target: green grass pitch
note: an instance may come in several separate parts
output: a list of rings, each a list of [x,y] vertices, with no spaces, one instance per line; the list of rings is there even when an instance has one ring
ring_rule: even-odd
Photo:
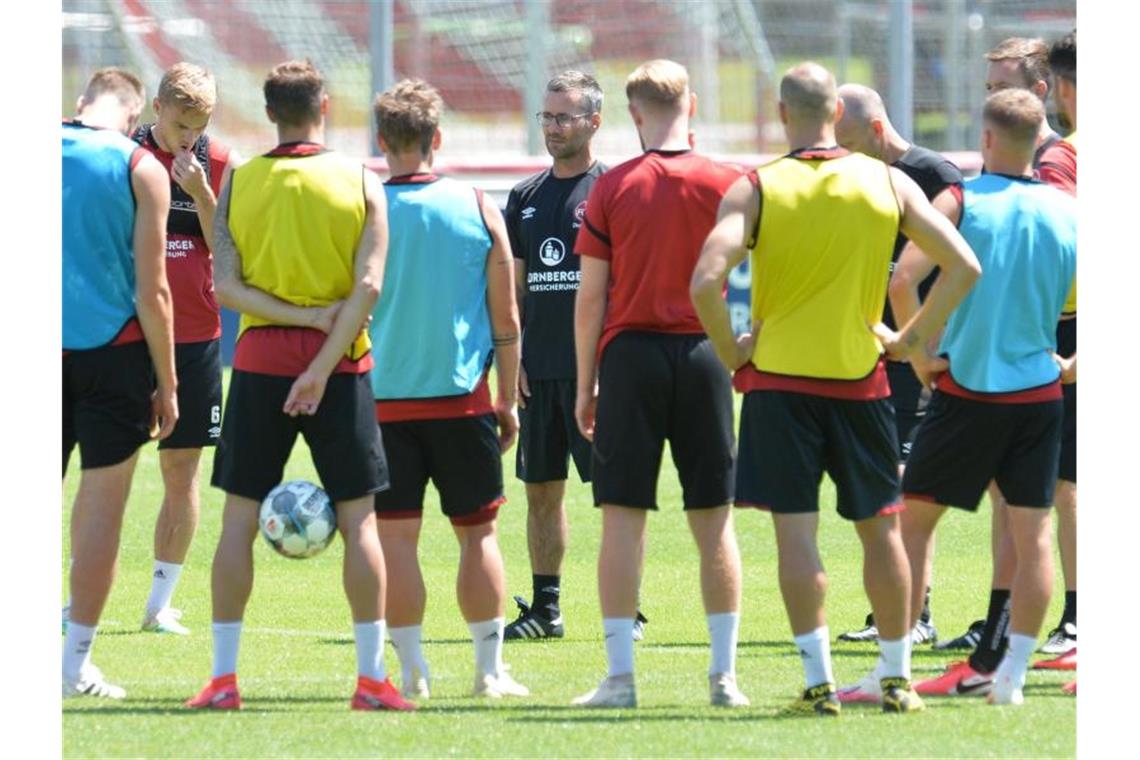
[[[735,525],[745,567],[737,677],[753,707],[732,711],[710,708],[707,701],[707,633],[700,603],[696,551],[679,510],[680,488],[667,455],[658,487],[662,512],[651,516],[641,604],[651,622],[635,656],[640,708],[613,712],[570,707],[571,698],[595,686],[606,670],[595,574],[601,520],[586,487],[571,479],[567,499],[572,535],[563,578],[563,609],[568,636],[559,642],[508,642],[504,655],[515,678],[531,689],[532,697],[495,703],[468,697],[473,675],[473,649],[453,596],[457,544],[430,488],[420,550],[428,591],[424,649],[433,673],[433,698],[416,714],[358,714],[347,709],[356,671],[349,612],[340,587],[341,542],[309,561],[286,561],[259,539],[255,549],[256,577],[238,664],[245,708],[239,713],[200,713],[180,707],[209,677],[211,656],[209,579],[211,559],[220,529],[222,494],[208,486],[213,457],[204,457],[201,522],[175,598],[193,635],[181,637],[140,633],[138,628],[150,581],[153,527],[162,492],[154,445],[143,449],[125,520],[118,575],[94,650],[94,662],[129,692],[125,702],[70,700],[63,704],[64,756],[230,757],[465,756],[551,757],[960,756],[1074,756],[1076,744],[1076,701],[1059,692],[1066,674],[1031,672],[1023,708],[990,708],[980,699],[929,699],[926,713],[892,717],[869,707],[847,707],[838,720],[778,719],[775,712],[803,688],[801,669],[777,587],[774,538],[767,513],[738,509]],[[951,512],[940,527],[935,567],[934,620],[942,636],[956,636],[984,612],[989,579],[989,509],[985,504],[977,516]],[[829,576],[828,615],[832,636],[861,624],[868,607],[861,586],[860,548],[854,530],[834,513],[834,490],[825,479],[820,545]],[[530,595],[523,486],[514,477],[513,452],[504,459],[508,504],[500,511],[499,528],[510,594]],[[877,652],[873,644],[833,644],[834,669],[840,684],[860,678],[873,666]],[[916,679],[938,672],[950,658],[922,646],[913,656]],[[301,440],[286,471],[287,478],[316,478]],[[64,495],[63,540],[79,476],[74,456]],[[1064,589],[1058,578],[1047,626],[1058,618]],[[398,677],[396,653],[388,646],[385,664]]]

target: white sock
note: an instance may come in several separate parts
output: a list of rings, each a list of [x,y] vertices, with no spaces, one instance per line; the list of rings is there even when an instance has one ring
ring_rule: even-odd
[[[502,668],[502,653],[504,618],[500,617],[490,620],[468,623],[475,649],[476,668],[478,673],[492,675],[497,677]]]
[[[633,630],[634,618],[604,618],[603,623],[608,664],[608,677],[633,673]]]
[[[91,651],[97,630],[97,626],[85,626],[69,620],[63,648],[63,677],[72,682],[78,681],[90,662]]]
[[[147,615],[153,615],[169,606],[182,569],[182,564],[167,563],[155,560],[154,565],[151,591],[146,604],[146,611]]]
[[[835,683],[832,668],[830,649],[829,630],[826,625],[806,633],[794,637],[795,644],[799,650],[805,673],[806,686],[810,688],[825,683]]]
[[[1029,661],[1037,646],[1036,637],[1010,632],[1007,652],[1000,664],[995,679],[1009,679],[1018,690],[1024,687]]]
[[[421,677],[428,678],[428,670],[422,651],[422,626],[418,625],[389,628],[387,632],[389,639],[397,653],[401,667],[401,683],[405,687],[412,683],[414,676],[414,670],[419,670]]]
[[[722,673],[734,674],[738,636],[739,620],[739,612],[727,612],[707,615],[707,623],[711,646],[710,675]]]
[[[901,677],[909,680],[911,676],[911,651],[912,643],[909,635],[897,640],[891,640],[879,639],[880,656],[877,668],[878,678],[895,677]]]
[[[383,645],[385,630],[385,620],[366,622],[355,622],[353,626],[358,667],[358,674],[382,682],[387,678],[383,657]]]
[[[215,678],[236,672],[242,625],[242,620],[228,622],[213,622],[212,627],[213,649],[213,666],[212,677]]]

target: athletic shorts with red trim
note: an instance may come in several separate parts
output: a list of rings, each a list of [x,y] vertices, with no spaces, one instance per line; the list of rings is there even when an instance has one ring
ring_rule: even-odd
[[[442,510],[454,525],[475,525],[495,520],[499,506],[505,502],[502,465],[497,423],[494,413],[477,416],[445,419],[421,419],[379,423],[391,473],[391,488],[375,495],[375,510],[379,519],[421,518],[428,480],[432,482],[439,493]]]
[[[733,502],[734,440],[732,427],[733,405],[731,381],[706,336],[630,331],[618,333],[603,354],[599,370],[599,383],[592,465],[594,503],[657,510],[656,489],[665,444],[668,440],[681,485],[684,511],[721,507]]]
[[[66,475],[71,453],[79,445],[81,469],[99,468],[118,464],[130,458],[150,438],[151,399],[156,383],[152,362],[145,342],[137,341],[85,350],[68,352],[62,356],[62,472]]]
[[[857,521],[901,510],[898,470],[898,442],[893,408],[888,398],[865,400],[839,399],[789,391],[761,390],[746,393],[742,404],[736,484],[736,506],[761,508],[779,514],[818,513],[821,478],[826,471],[836,486],[838,513],[847,520]]]
[[[280,482],[298,434],[303,435],[322,486],[334,503],[369,496],[388,487],[389,472],[384,449],[375,420],[371,386],[369,374],[334,373],[328,379],[324,394],[314,414],[292,417],[283,412],[283,405],[296,378],[256,373],[234,368],[224,409],[221,435],[216,448],[211,484],[228,493],[260,501]]]
[[[918,429],[903,478],[903,490],[905,497],[975,511],[989,482],[994,479],[1008,503],[1015,506],[1048,508],[1052,505],[1058,466],[1064,410],[1060,399],[1028,403],[990,402],[963,397],[936,390]]]
[[[223,393],[222,388],[222,364],[220,350],[220,339],[191,343],[176,343],[175,348],[176,369],[178,381],[177,395],[179,411],[179,418],[170,436],[159,442],[158,449],[201,448],[215,446],[220,436]]]

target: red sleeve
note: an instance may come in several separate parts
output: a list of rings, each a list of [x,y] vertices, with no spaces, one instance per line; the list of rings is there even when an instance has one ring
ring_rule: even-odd
[[[149,151],[141,146],[133,149],[129,161],[129,169],[132,173],[139,163],[150,151]]]
[[[964,192],[962,184],[955,184],[947,186],[946,191],[949,191],[961,208],[964,204]]]
[[[607,260],[612,259],[612,251],[607,207],[610,194],[609,185],[604,174],[595,184],[588,197],[586,211],[574,247],[575,254]]]
[[[1063,140],[1047,149],[1042,156],[1037,169],[1037,175],[1040,180],[1076,197],[1077,168],[1075,147]]]

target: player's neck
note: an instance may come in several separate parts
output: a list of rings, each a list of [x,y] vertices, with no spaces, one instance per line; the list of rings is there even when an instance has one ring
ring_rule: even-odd
[[[882,162],[892,164],[898,160],[912,146],[897,133],[891,130],[892,131],[884,135],[884,141]]]
[[[386,155],[386,159],[391,177],[396,177],[420,174],[431,174],[434,155],[430,153],[426,156],[421,156],[417,150],[402,154],[390,153]]]
[[[285,144],[303,142],[315,143],[323,145],[325,136],[323,124],[313,124],[301,126],[285,126],[279,124],[277,130],[279,144]]]
[[[593,164],[594,160],[588,143],[578,154],[568,158],[554,158],[552,169],[552,175],[557,178],[568,178],[578,176],[587,172]]]
[[[690,150],[691,146],[689,138],[689,125],[687,119],[681,119],[655,124],[646,119],[639,132],[644,151],[656,150],[665,151],[673,151]]]
[[[1023,156],[1002,155],[996,152],[992,152],[985,161],[985,170],[989,173],[1017,177],[1033,177],[1032,163],[1026,161]]]
[[[1047,119],[1042,121],[1037,137],[1036,144],[1038,147],[1041,145],[1055,133],[1049,125]]]
[[[111,130],[126,133],[128,125],[121,108],[101,108],[96,105],[87,107],[75,117],[77,122],[89,127]]]
[[[786,131],[790,152],[811,148],[829,148],[837,145],[833,125],[800,125],[794,126],[788,123]]]

